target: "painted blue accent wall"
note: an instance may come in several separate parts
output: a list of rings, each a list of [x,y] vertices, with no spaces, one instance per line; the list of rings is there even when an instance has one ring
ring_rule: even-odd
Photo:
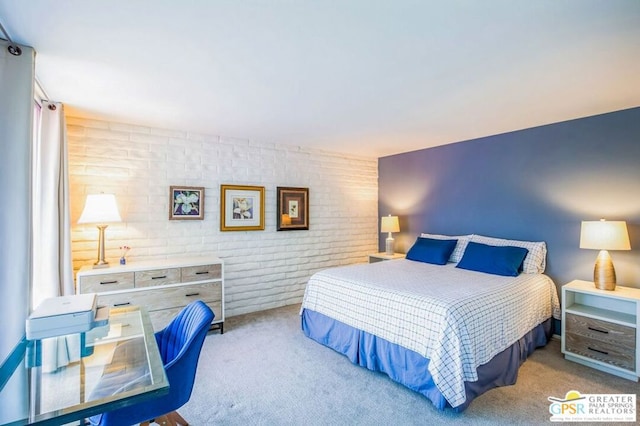
[[[632,251],[611,251],[615,266],[619,285],[640,287],[640,107],[615,112],[386,157],[379,159],[379,215],[399,215],[401,232],[395,235],[397,252],[406,252],[421,232],[452,234],[477,234],[514,239],[546,241],[548,246],[547,271],[558,287],[574,279],[591,280],[597,251],[578,249],[581,220],[626,220],[629,229]],[[384,250],[385,235],[380,234],[380,249]]]

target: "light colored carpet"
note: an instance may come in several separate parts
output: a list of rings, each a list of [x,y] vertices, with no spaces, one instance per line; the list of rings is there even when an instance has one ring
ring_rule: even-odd
[[[584,393],[637,393],[638,383],[619,378],[564,360],[560,352],[560,342],[554,339],[544,348],[537,350],[521,367],[516,385],[494,389],[477,398],[464,413],[438,412],[426,398],[392,381],[385,375],[369,371],[350,363],[346,357],[305,337],[300,329],[299,304],[230,318],[225,322],[225,333],[212,332],[207,336],[200,358],[192,399],[178,411],[193,425],[430,425],[453,424],[492,425],[500,424],[525,425],[549,424],[549,396],[562,397],[571,389]]]

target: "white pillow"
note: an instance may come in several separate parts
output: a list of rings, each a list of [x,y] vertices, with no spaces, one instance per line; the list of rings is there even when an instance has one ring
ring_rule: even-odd
[[[452,253],[449,258],[448,263],[458,263],[461,259],[463,255],[467,245],[473,235],[450,236],[448,235],[433,234],[423,233],[419,236],[422,238],[427,238],[443,240],[457,240],[457,243]]]
[[[523,272],[528,274],[535,273],[544,273],[546,266],[546,258],[547,250],[545,242],[536,242],[515,240],[511,240],[496,238],[473,234],[471,238],[471,241],[478,243],[495,246],[511,246],[520,247],[528,249],[528,253],[523,262]]]

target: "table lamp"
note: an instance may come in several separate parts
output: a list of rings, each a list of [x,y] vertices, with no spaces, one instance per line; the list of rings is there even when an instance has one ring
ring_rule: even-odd
[[[585,249],[595,249],[600,251],[595,263],[594,270],[594,283],[596,288],[610,291],[615,290],[616,282],[616,277],[613,262],[608,250],[631,250],[627,227],[625,221],[606,221],[602,219],[599,221],[583,221],[581,227],[580,248]]]
[[[105,268],[109,266],[108,262],[105,259],[105,240],[104,236],[106,227],[109,226],[104,223],[113,222],[120,222],[121,219],[114,194],[90,194],[87,197],[83,211],[78,221],[79,224],[88,223],[96,223],[99,231],[98,252],[98,259],[94,264],[93,268]]]
[[[385,254],[390,255],[390,256],[394,254],[394,240],[392,237],[392,232],[399,232],[399,221],[397,216],[393,216],[389,215],[381,218],[381,232],[388,232],[388,236],[386,240],[385,249]]]

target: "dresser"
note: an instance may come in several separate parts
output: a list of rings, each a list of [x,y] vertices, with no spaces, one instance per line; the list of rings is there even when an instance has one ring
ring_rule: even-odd
[[[639,321],[640,315],[640,289],[618,286],[612,291],[598,290],[592,282],[575,280],[562,287],[562,352],[566,359],[637,382],[640,375],[640,360],[638,356],[640,349]]]
[[[213,310],[215,317],[211,327],[219,328],[222,334],[224,321],[224,264],[220,258],[203,256],[128,263],[101,269],[94,269],[90,266],[81,267],[76,277],[76,290],[78,294],[97,293],[98,304],[115,307],[133,305],[143,305],[148,312],[155,331],[162,329],[188,304],[195,300],[202,300]]]

